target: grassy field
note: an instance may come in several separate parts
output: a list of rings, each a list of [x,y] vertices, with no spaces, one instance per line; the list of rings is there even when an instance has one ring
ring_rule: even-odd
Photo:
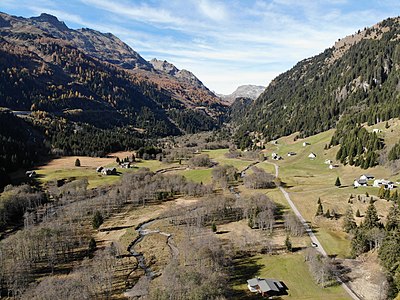
[[[232,279],[235,292],[234,299],[262,299],[248,291],[246,280],[258,276],[262,278],[271,278],[280,280],[284,282],[288,288],[288,296],[282,296],[282,299],[297,299],[302,300],[321,299],[328,300],[351,299],[340,286],[336,286],[323,288],[314,283],[314,281],[310,274],[302,253],[296,253],[292,254],[272,255],[258,255],[254,257],[235,260],[235,273]]]
[[[180,174],[186,177],[188,180],[193,181],[198,183],[202,182],[205,184],[207,184],[211,182],[212,180],[212,169],[210,168],[206,169],[198,169],[179,171],[175,173]]]
[[[293,140],[296,134],[279,139],[277,145],[268,144],[266,151],[268,155],[274,151],[285,159],[276,162],[279,166],[279,176],[286,185],[292,199],[306,220],[310,221],[316,229],[319,238],[324,247],[329,254],[335,254],[346,258],[349,254],[349,241],[341,227],[342,221],[315,218],[315,213],[317,209],[317,199],[321,199],[324,210],[333,210],[342,215],[350,205],[355,213],[358,209],[363,214],[369,204],[370,197],[366,197],[366,193],[376,196],[379,188],[367,187],[354,189],[352,184],[355,178],[359,178],[364,173],[372,174],[377,178],[389,178],[396,181],[397,175],[391,174],[390,170],[381,166],[366,170],[350,166],[339,164],[339,168],[330,170],[324,160],[331,159],[334,163],[338,146],[324,151],[325,145],[329,144],[334,130],[330,130],[304,139]],[[384,222],[389,206],[387,201],[378,199],[375,203],[380,217]],[[343,186],[339,188],[334,186],[335,181],[338,176]],[[312,160],[308,156],[312,152],[318,156]],[[285,154],[296,151],[297,155],[289,157]],[[351,194],[353,198],[352,203],[348,203]],[[303,146],[304,141],[309,142],[307,146]],[[386,129],[379,123],[379,128]],[[390,125],[393,129],[397,123]],[[357,222],[361,222],[362,218],[358,218]],[[385,135],[385,130],[380,134]]]
[[[133,153],[127,152],[120,152],[111,154],[107,157],[103,158],[79,156],[71,156],[54,159],[46,164],[35,169],[39,183],[44,184],[49,183],[47,182],[63,179],[71,180],[80,179],[87,179],[89,183],[89,188],[94,188],[100,186],[116,184],[120,180],[120,176],[127,172],[133,172],[141,168],[148,168],[152,171],[175,166],[180,166],[176,163],[170,164],[165,164],[157,160],[142,160],[134,163],[135,167],[130,169],[124,169],[119,167],[115,160],[117,156],[122,159],[131,155]],[[117,169],[118,175],[110,175],[106,176],[96,172],[97,166],[110,167],[116,167]],[[75,159],[79,159],[81,163],[81,167],[75,167]]]

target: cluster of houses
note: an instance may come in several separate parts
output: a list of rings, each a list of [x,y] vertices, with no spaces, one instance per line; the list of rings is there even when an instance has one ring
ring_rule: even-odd
[[[334,164],[332,160],[328,159],[326,159],[324,163],[329,165],[329,169],[331,169],[331,170],[339,167],[339,166],[338,164]]]
[[[100,173],[103,175],[117,175],[117,170],[115,167],[111,168],[105,168],[102,166],[100,166],[96,168],[96,172]],[[128,161],[129,162],[121,162],[119,165],[120,167],[124,169],[128,169],[133,167],[132,163]]]
[[[366,174],[362,174],[359,179],[355,179],[353,184],[354,188],[361,187],[369,186],[368,181],[373,180],[375,177],[372,175]],[[386,189],[393,190],[391,189],[395,188],[395,183],[389,180],[381,179],[376,179],[375,181],[374,179],[372,186],[375,187],[379,187],[379,188],[383,186],[386,191]]]
[[[264,279],[257,277],[258,278],[254,278],[247,280],[249,291],[256,293],[260,293],[262,296],[269,297],[287,295],[287,291],[288,289],[286,285],[281,281],[280,281],[273,279]]]
[[[279,155],[276,153],[274,151],[271,155],[271,156],[273,160],[282,160],[283,158]]]
[[[100,166],[96,168],[96,172],[101,173],[103,175],[117,175],[117,171],[115,167],[113,168],[105,168],[101,166]]]

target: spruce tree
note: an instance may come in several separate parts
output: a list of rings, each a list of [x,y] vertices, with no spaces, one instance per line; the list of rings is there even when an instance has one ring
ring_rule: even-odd
[[[370,203],[367,209],[363,223],[363,227],[367,229],[371,229],[375,227],[379,227],[380,226],[379,219],[376,208],[375,207],[373,203]]]
[[[92,225],[94,229],[98,229],[100,227],[104,220],[102,214],[98,211],[96,211],[93,217],[92,221]]]
[[[319,199],[317,210],[316,212],[316,216],[320,216],[323,215],[323,207],[321,202],[320,201]]]
[[[80,160],[77,158],[75,161],[75,165],[76,167],[80,167],[81,165]]]
[[[331,216],[330,210],[328,209],[324,215],[326,218],[330,218]]]
[[[353,211],[351,207],[349,206],[346,211],[344,217],[343,223],[343,227],[344,231],[348,233],[356,229],[357,227],[353,213]]]
[[[361,215],[359,209],[357,209],[356,213],[356,217],[359,217],[357,218],[361,217]]]
[[[335,186],[340,187],[341,186],[341,182],[339,178],[340,177],[337,177],[335,182]]]
[[[293,248],[292,250],[292,244],[290,240],[289,236],[288,234],[285,241],[285,245],[286,249],[290,252],[292,252]]]

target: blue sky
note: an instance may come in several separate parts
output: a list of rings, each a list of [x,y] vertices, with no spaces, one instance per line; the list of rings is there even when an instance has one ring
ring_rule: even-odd
[[[104,32],[112,32],[148,60],[155,58],[169,60],[180,69],[187,69],[191,71],[211,89],[219,93],[230,94],[241,84],[257,84],[266,86],[273,78],[290,68],[298,61],[317,54],[332,46],[336,40],[366,27],[371,26],[385,18],[398,16],[400,12],[400,0],[363,1],[337,0],[214,0],[122,0],[118,1],[96,0],[70,0],[66,1],[36,0],[0,0],[0,10],[10,14],[27,17],[38,15],[43,12],[53,14],[72,28],[88,27]]]

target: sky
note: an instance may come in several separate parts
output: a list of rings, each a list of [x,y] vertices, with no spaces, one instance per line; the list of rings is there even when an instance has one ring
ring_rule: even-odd
[[[26,17],[37,16],[44,12],[54,15],[74,29],[86,27],[105,32],[111,32],[130,46],[147,60],[154,58],[169,61],[179,68],[192,71],[209,89],[222,94],[231,94],[239,85],[252,84],[267,86],[273,78],[289,69],[299,61],[318,54],[332,46],[337,40],[389,17],[400,16],[400,1],[396,0],[252,0],[132,0],[0,0],[0,11],[14,15]]]

